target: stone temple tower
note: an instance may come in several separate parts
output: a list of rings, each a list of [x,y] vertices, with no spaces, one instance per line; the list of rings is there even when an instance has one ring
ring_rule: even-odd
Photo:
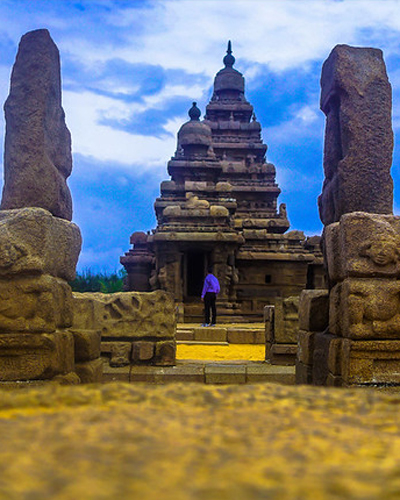
[[[319,249],[319,237],[306,238],[301,231],[286,232],[290,227],[284,203],[278,207],[279,188],[275,181],[275,166],[266,161],[267,146],[261,138],[261,125],[257,120],[252,106],[245,98],[245,83],[243,75],[233,67],[235,62],[229,41],[223,68],[216,74],[212,98],[207,106],[204,120],[200,120],[201,113],[195,102],[189,111],[189,120],[178,131],[177,150],[168,163],[169,180],[161,183],[161,196],[154,201],[158,227],[149,234],[135,232],[131,237],[133,248],[120,259],[128,273],[127,286],[129,290],[149,291],[158,288],[168,290],[183,307],[185,321],[200,319],[202,306],[200,299],[201,287],[208,266],[212,265],[221,285],[219,304],[220,316],[228,321],[260,319],[264,306],[286,297],[299,294],[302,289],[323,286],[322,256]]]

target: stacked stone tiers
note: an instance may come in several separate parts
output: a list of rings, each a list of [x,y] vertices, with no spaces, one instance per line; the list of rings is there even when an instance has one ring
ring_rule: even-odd
[[[90,338],[78,341],[69,329],[72,325],[73,311],[73,301],[72,292],[67,282],[75,277],[75,269],[81,246],[81,235],[78,227],[71,222],[52,216],[47,210],[39,208],[24,208],[0,212],[0,381],[31,380],[49,380],[58,377],[71,377],[77,381],[88,381],[88,377],[79,379],[80,363],[91,363],[91,381],[101,380],[101,365],[94,353],[87,358],[81,356],[87,345],[96,344],[96,339]]]
[[[300,307],[300,326],[298,360],[298,382],[334,385],[352,385],[382,383],[400,383],[400,279],[399,255],[400,217],[355,212],[342,216],[340,222],[328,226],[325,231],[325,250],[327,258],[329,279],[332,287],[329,295],[315,291],[302,292]]]

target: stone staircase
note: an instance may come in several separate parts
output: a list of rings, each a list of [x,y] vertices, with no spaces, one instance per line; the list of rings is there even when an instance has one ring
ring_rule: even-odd
[[[265,331],[264,323],[240,324],[225,324],[212,327],[201,327],[197,324],[189,324],[183,323],[178,325],[176,339],[177,337],[178,357],[176,366],[163,367],[134,365],[117,368],[111,368],[108,364],[104,364],[104,382],[121,381],[133,383],[164,384],[174,382],[213,384],[249,384],[271,382],[291,385],[295,383],[295,371],[294,366],[286,366],[272,365],[264,360]],[[235,353],[242,347],[244,351],[250,347],[256,348],[262,355],[259,361],[253,361],[246,359],[179,359],[180,346],[189,347],[190,352],[196,353],[196,348],[201,349],[208,346],[221,347],[235,347]]]

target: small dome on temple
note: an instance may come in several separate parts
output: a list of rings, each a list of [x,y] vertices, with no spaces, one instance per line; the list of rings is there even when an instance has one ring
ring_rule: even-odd
[[[212,135],[211,128],[206,123],[199,120],[201,113],[195,102],[194,102],[192,107],[188,113],[191,120],[182,125],[178,133],[178,151],[181,146],[184,150],[185,156],[188,154],[200,154],[207,155],[208,148],[211,146],[212,140]]]
[[[223,94],[227,91],[228,93],[232,91],[239,93],[238,96],[244,94],[244,80],[243,75],[232,67],[235,62],[235,58],[232,54],[231,42],[229,40],[228,45],[227,54],[223,60],[225,67],[217,73],[214,82],[214,92],[222,98],[228,97],[232,97],[232,95],[228,95],[224,96]]]

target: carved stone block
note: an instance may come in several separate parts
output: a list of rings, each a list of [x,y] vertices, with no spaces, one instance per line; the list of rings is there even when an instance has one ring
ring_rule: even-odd
[[[313,361],[314,342],[315,332],[312,332],[300,330],[298,338],[297,355],[297,359],[301,362],[306,365],[312,365]]]
[[[172,366],[176,364],[176,343],[173,341],[161,341],[156,343],[155,364],[159,366]]]
[[[92,330],[71,330],[69,331],[73,334],[75,349],[75,360],[78,362],[84,362],[93,360],[100,357],[101,345],[101,332]]]
[[[130,292],[124,292],[111,294],[91,293],[74,294],[74,328],[101,330],[103,338],[113,339],[124,338],[132,339],[155,338],[171,339],[175,337],[176,323],[175,308],[172,296],[162,291],[150,292],[152,293]]]
[[[130,364],[132,345],[130,342],[114,342],[110,344],[110,351],[111,355],[110,362],[110,366],[114,367],[118,367],[125,366]]]
[[[53,216],[46,210],[39,208],[23,208],[21,209],[0,211],[0,277],[24,273],[47,274],[70,281],[75,278],[75,270],[81,247],[81,235],[78,226],[65,220]]]
[[[292,344],[297,344],[298,329],[298,313],[299,297],[289,297],[285,299],[278,299],[276,300],[274,316],[274,343],[285,344],[294,343]]]
[[[103,375],[103,360],[100,358],[89,361],[76,363],[75,366],[75,370],[81,381],[81,383],[101,383]]]
[[[22,333],[14,334],[10,333],[6,334],[0,334],[0,380],[4,381],[27,380],[46,380],[51,379],[58,375],[66,374],[74,371],[74,341],[71,333],[61,332],[47,334],[36,334]]]
[[[343,343],[344,339],[339,337],[333,337],[329,345],[328,360],[328,365],[329,371],[332,375],[337,376],[341,376],[342,371],[343,349],[342,351]]]
[[[305,364],[302,362],[298,360],[296,360],[295,375],[295,381],[297,385],[302,384],[312,384],[312,366]]]
[[[299,326],[300,330],[310,331],[323,331],[328,327],[329,317],[329,298],[327,290],[305,290],[300,294],[299,307]]]
[[[265,338],[267,342],[272,342],[274,335],[274,313],[275,307],[271,305],[264,307],[264,311],[265,333]]]
[[[327,379],[329,372],[328,364],[330,345],[332,341],[335,337],[331,334],[320,332],[315,332],[314,342],[313,361],[312,365],[313,373],[312,379],[314,385],[326,385]]]
[[[373,340],[400,339],[400,281],[396,280],[374,279],[353,279],[349,278],[337,285],[331,290],[330,299],[330,332],[336,335],[353,339],[368,339]]]
[[[67,328],[71,326],[72,320],[72,294],[71,289],[65,281],[46,275],[36,277],[25,277],[21,276],[13,280],[0,280],[0,332],[23,332],[38,333],[53,332],[58,328]]]
[[[144,362],[152,360],[155,352],[155,347],[154,342],[144,341],[136,341],[138,342],[133,342],[132,347],[132,360],[135,364],[135,362]]]
[[[274,365],[285,365],[290,366],[295,364],[296,359],[297,345],[295,344],[271,344],[268,351],[269,359],[270,363]],[[267,348],[266,350],[266,356],[267,354]]]
[[[400,341],[355,341],[343,338],[342,371],[343,382],[347,385],[390,383],[400,383]]]
[[[329,278],[332,283],[340,281],[348,277],[365,277],[400,278],[400,217],[388,215],[379,215],[362,212],[355,212],[350,214],[343,215],[339,223],[332,224],[325,228],[324,234],[325,238],[325,249]]]

